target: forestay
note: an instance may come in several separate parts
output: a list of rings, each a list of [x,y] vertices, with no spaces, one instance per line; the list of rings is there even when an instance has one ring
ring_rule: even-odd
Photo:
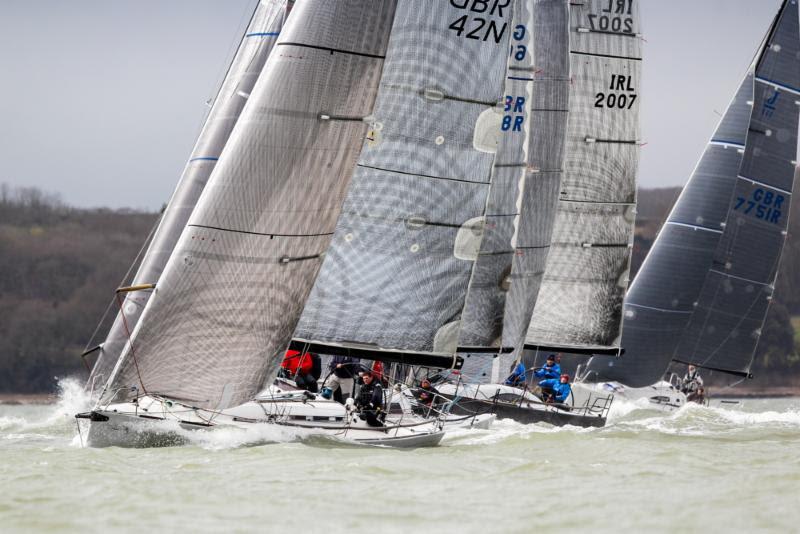
[[[283,26],[287,11],[287,0],[260,0],[213,104],[181,177],[133,279],[132,285],[157,284],[165,266],[230,135]],[[122,306],[104,342],[90,377],[90,385],[101,383],[108,378],[128,339],[128,334],[137,324],[151,293],[145,290],[127,293]]]
[[[582,2],[571,2],[571,68],[572,80],[566,154],[556,219],[544,277],[526,339],[526,347],[563,347],[576,350],[617,351],[620,345],[623,296],[627,286],[635,212],[636,179],[639,150],[639,96],[641,65],[641,39],[639,33],[639,5],[637,1],[586,0]]]
[[[800,77],[800,42],[797,3],[793,0],[785,2],[752,66],[669,217],[632,286],[626,305],[623,343],[627,355],[617,362],[593,360],[589,367],[603,379],[617,380],[631,386],[646,386],[660,379],[672,359],[747,377],[771,296],[785,238],[796,163]]]
[[[295,337],[319,343],[392,350],[452,354],[456,351],[462,307],[481,240],[489,184],[504,117],[497,105],[503,101],[512,13],[511,0],[422,2],[401,0],[398,5],[369,139],[362,152],[330,248]]]
[[[357,0],[334,2],[298,0],[182,235],[116,370],[107,399],[118,389],[136,385],[140,391],[189,401],[197,407],[222,408],[249,400],[277,370],[318,271],[321,256],[328,247],[345,192],[369,126],[363,119],[372,113],[395,9],[394,1]]]

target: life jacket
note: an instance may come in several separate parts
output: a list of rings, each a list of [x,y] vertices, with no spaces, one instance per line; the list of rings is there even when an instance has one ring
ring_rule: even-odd
[[[307,353],[302,354],[298,351],[294,350],[287,350],[284,357],[281,367],[287,371],[290,376],[303,375],[311,374],[313,369],[313,362],[311,356]]]

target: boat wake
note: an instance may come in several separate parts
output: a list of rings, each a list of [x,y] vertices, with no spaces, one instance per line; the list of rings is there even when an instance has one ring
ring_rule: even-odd
[[[794,436],[800,432],[800,399],[751,399],[740,401],[713,402],[710,406],[689,404],[670,414],[653,410],[646,400],[632,401],[616,399],[605,428],[558,427],[542,424],[522,424],[509,419],[496,420],[490,429],[453,428],[448,430],[441,444],[446,447],[490,446],[511,440],[521,442],[539,440],[547,435],[597,435],[607,437],[635,437],[643,435],[664,435],[724,439],[763,439],[770,436]],[[60,444],[73,447],[82,446],[82,435],[77,432],[74,414],[90,409],[91,401],[78,380],[66,379],[59,382],[58,402],[48,406],[16,406],[0,411],[0,438],[7,445],[25,442],[51,446]],[[317,448],[343,447],[343,443],[313,430],[275,425],[258,425],[251,428],[222,427],[211,430],[187,430],[176,425],[171,429],[176,441],[164,445],[187,445],[209,450],[223,450],[284,443],[300,443]]]

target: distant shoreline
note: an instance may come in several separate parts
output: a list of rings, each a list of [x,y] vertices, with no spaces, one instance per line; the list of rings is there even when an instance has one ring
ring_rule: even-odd
[[[28,394],[4,393],[0,393],[0,405],[33,405],[54,404],[58,399],[58,395],[50,393]]]

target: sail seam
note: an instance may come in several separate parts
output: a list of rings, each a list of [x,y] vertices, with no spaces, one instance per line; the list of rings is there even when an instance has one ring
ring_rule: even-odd
[[[589,52],[577,51],[573,50],[569,52],[572,54],[583,55],[597,57],[620,59],[637,61],[641,61],[642,57],[624,56],[609,54],[593,53]]]
[[[710,269],[710,272],[742,281],[759,285],[764,286],[768,286],[771,285],[767,282],[762,282],[758,281],[737,276],[714,269]]]
[[[661,312],[667,313],[678,314],[690,314],[694,313],[694,310],[684,310],[686,311],[678,310],[670,310],[656,307],[648,306],[637,304],[629,302],[624,303],[629,306]]]
[[[561,198],[559,202],[577,203],[588,204],[611,205],[630,206],[634,206],[637,204],[634,202],[608,201],[582,200],[577,200]]]
[[[448,177],[440,177],[429,175],[387,169],[363,164],[357,164],[358,167],[366,168],[389,173],[394,173],[403,175],[420,177],[434,179],[438,179],[466,183],[481,185],[490,185],[491,182],[474,181]]]
[[[724,233],[720,230],[714,229],[702,226],[685,223],[676,222],[672,221],[666,221],[668,222],[665,224],[686,227],[694,229],[702,230],[719,234]]]
[[[294,42],[280,42],[275,45],[278,46],[294,46],[328,51],[332,54],[336,53],[340,53],[378,59],[385,59],[385,55],[373,54],[363,52],[359,52],[335,48]]]
[[[226,232],[254,235],[267,236],[271,238],[276,237],[314,237],[329,236],[333,235],[333,232],[310,234],[289,234],[267,233],[239,230],[204,225],[194,224],[189,224],[187,227],[201,228]]]
[[[756,184],[761,186],[770,188],[790,196],[792,195],[792,192],[757,180],[741,175],[738,175],[738,178],[743,180],[748,181],[755,185]]]
[[[755,80],[772,86],[777,88],[786,90],[796,95],[800,95],[800,89],[795,88],[763,77],[756,76]]]
[[[733,141],[722,140],[712,139],[709,144],[721,146],[734,146],[740,148],[745,148],[745,144],[739,142]]]

